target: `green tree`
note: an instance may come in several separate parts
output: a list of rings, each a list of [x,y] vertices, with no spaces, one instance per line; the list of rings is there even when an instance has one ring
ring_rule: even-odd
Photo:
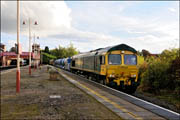
[[[49,47],[47,46],[45,46],[45,50],[44,51],[45,53],[49,53]]]
[[[8,51],[11,52],[16,52],[16,48],[14,47],[10,47],[12,48]]]
[[[42,51],[43,59],[43,64],[49,64],[50,62],[50,60],[52,60],[56,59],[56,57],[50,54],[43,52]]]
[[[160,57],[162,61],[167,61],[165,62],[171,63],[171,61],[176,59],[177,58],[179,53],[179,49],[171,49],[169,50],[165,50],[161,53]]]
[[[72,42],[69,46],[69,47],[66,48],[67,54],[66,52],[66,57],[70,57],[79,53],[78,52],[76,49],[75,47],[74,49]]]
[[[143,48],[142,53],[145,58],[148,56],[150,56],[150,52],[146,50],[145,51]]]
[[[59,45],[59,47],[54,49],[50,50],[50,53],[58,58],[65,58],[70,57],[74,55],[78,54],[78,52],[74,46],[73,48],[73,44],[71,44],[66,48]]]
[[[158,56],[160,57],[148,57],[145,62],[145,64],[142,65],[139,70],[139,76],[141,80],[141,85],[140,85],[143,91],[158,93],[158,95],[161,90],[168,90],[177,91],[174,93],[179,93],[180,88],[176,86],[178,86],[180,84],[179,79],[180,78],[178,75],[180,70],[179,67],[180,63],[179,61],[180,59],[178,57],[179,49],[172,49],[170,50],[165,50]],[[146,64],[146,67],[145,65]]]

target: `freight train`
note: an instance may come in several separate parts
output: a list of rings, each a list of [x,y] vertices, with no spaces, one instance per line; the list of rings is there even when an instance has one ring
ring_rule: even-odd
[[[136,89],[139,83],[138,80],[138,58],[137,51],[133,48],[125,44],[121,44],[119,45],[103,48],[101,48],[84,53],[72,56],[71,58],[67,58],[55,60],[54,65],[77,74],[80,74],[90,79],[115,88],[131,93],[135,92]]]

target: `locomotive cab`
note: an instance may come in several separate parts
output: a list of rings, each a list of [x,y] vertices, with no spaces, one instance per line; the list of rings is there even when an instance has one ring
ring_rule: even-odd
[[[113,51],[109,53],[106,56],[107,61],[106,62],[107,69],[106,72],[107,73],[106,78],[106,83],[109,84],[115,84],[121,88],[128,86],[136,86],[138,76],[137,59],[137,55],[134,53],[130,51]]]

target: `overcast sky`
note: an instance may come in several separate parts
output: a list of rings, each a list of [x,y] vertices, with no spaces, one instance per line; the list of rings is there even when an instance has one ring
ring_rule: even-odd
[[[146,1],[142,2],[138,1],[133,2],[129,1],[127,2],[123,1],[119,2],[111,1],[73,1],[66,1],[68,2],[60,1],[46,1],[36,1],[32,2],[28,1],[20,1],[20,7],[21,31],[20,42],[23,47],[23,51],[28,51],[28,25],[22,25],[24,19],[28,23],[29,16],[33,22],[38,20],[38,25],[36,26],[32,24],[31,28],[33,37],[35,33],[35,35],[41,38],[35,41],[38,42],[43,50],[46,45],[51,49],[55,48],[59,45],[66,47],[72,42],[79,51],[83,52],[95,49],[119,44],[124,43],[133,47],[137,50],[141,50],[144,49],[148,50],[152,53],[161,53],[164,49],[177,48],[179,47],[179,3],[176,1],[171,2],[169,1],[154,2]],[[7,45],[7,50],[14,46],[16,42],[16,1],[1,1],[1,42]],[[31,42],[34,42],[33,38]]]

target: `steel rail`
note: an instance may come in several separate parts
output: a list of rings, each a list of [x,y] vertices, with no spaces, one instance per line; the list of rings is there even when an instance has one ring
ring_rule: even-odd
[[[0,66],[0,72],[4,71],[15,68],[18,66],[16,65],[12,65],[4,67]],[[28,65],[22,65],[19,67],[23,67]]]

